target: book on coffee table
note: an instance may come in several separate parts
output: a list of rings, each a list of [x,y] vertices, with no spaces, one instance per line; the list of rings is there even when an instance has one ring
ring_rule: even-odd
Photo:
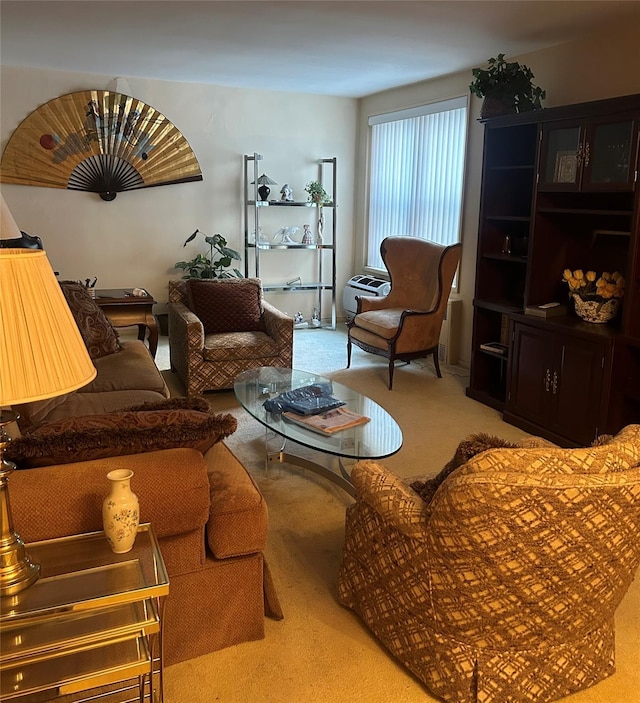
[[[336,432],[369,422],[370,418],[354,412],[345,407],[338,407],[323,413],[309,416],[302,416],[292,412],[284,412],[283,416],[286,420],[294,423],[313,431],[328,435],[334,434]]]

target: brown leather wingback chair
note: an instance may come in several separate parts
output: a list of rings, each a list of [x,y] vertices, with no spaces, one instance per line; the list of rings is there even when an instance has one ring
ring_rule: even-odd
[[[442,246],[421,238],[402,236],[390,236],[382,241],[380,249],[382,258],[390,277],[392,289],[386,297],[357,297],[358,306],[356,315],[348,324],[347,369],[351,362],[352,343],[366,351],[389,358],[389,389],[392,389],[395,359],[407,362],[433,354],[437,376],[441,378],[438,356],[439,337],[454,276],[460,259],[461,245]]]

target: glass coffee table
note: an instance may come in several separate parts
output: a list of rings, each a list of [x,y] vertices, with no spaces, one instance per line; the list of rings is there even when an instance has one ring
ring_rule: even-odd
[[[400,428],[392,416],[373,400],[341,384],[313,373],[295,369],[270,367],[264,367],[243,372],[236,377],[234,387],[236,397],[246,411],[266,428],[283,438],[279,451],[267,451],[267,462],[291,463],[319,474],[336,484],[355,497],[355,492],[344,460],[379,459],[394,455],[402,446],[403,438]],[[319,383],[332,385],[332,396],[345,402],[348,409],[370,418],[368,423],[339,431],[332,435],[325,435],[290,422],[282,414],[268,412],[263,405],[265,401],[289,390]],[[306,448],[337,457],[338,471],[284,450],[288,440]]]

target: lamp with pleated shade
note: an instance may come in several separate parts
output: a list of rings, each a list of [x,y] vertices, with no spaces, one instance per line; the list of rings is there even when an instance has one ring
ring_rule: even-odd
[[[4,458],[4,451],[11,440],[4,428],[19,417],[6,407],[58,396],[81,388],[95,377],[96,371],[44,250],[0,248],[0,409],[0,546],[0,596],[12,595],[26,588],[38,579],[39,567],[30,561],[21,539],[14,529],[9,500],[8,482],[15,465]],[[5,239],[20,237],[20,231],[0,193],[0,238]]]
[[[265,174],[263,174],[257,178],[257,183],[260,187],[257,189],[259,194],[262,201],[267,201],[270,193],[270,188],[267,186],[276,184],[277,182],[272,179]],[[256,182],[252,181],[251,183],[252,185]]]

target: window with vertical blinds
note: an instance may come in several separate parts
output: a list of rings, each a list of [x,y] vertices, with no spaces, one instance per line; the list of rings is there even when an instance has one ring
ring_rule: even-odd
[[[371,131],[368,233],[366,266],[377,269],[384,269],[379,249],[382,240],[389,235],[400,235],[420,237],[445,245],[460,242],[460,230],[467,123],[467,98],[463,97],[382,115],[373,116],[369,120]]]

